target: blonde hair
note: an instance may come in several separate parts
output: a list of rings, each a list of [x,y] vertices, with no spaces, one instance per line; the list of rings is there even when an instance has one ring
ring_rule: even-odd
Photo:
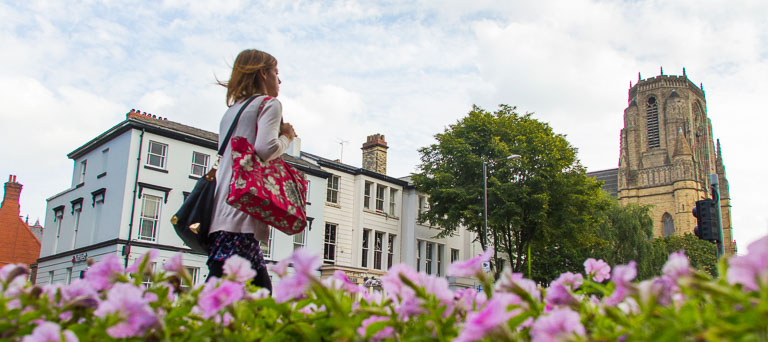
[[[271,55],[265,52],[254,49],[248,49],[239,53],[235,60],[229,81],[225,82],[217,81],[218,84],[227,88],[227,92],[226,96],[227,106],[231,106],[240,101],[249,98],[254,95],[263,93],[266,88],[264,82],[258,75],[261,70],[268,70],[277,67],[277,60]]]

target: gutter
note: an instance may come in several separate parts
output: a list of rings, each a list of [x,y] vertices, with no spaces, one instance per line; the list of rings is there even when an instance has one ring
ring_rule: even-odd
[[[134,221],[135,207],[137,195],[138,187],[138,181],[141,163],[141,156],[143,149],[143,137],[146,129],[142,129],[140,136],[140,145],[138,151],[137,162],[137,166],[135,175],[133,195],[131,207],[131,211],[129,225],[129,231],[128,238],[123,250],[125,257],[124,267],[128,267],[128,261],[129,259],[132,233],[132,229]]]

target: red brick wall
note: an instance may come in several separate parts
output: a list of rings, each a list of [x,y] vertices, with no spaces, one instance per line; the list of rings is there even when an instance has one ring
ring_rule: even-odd
[[[4,198],[0,210],[0,267],[10,263],[21,263],[29,265],[35,264],[40,255],[41,243],[33,234],[26,223],[19,216],[20,210],[19,201],[22,185],[16,182],[15,176],[11,176],[5,184],[5,189]]]

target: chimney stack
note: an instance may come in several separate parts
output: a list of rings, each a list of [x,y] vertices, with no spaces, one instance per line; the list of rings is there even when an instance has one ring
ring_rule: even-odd
[[[363,157],[362,168],[385,175],[386,175],[387,153],[388,147],[384,135],[376,133],[378,134],[371,135],[367,137],[367,141],[362,145]]]
[[[10,175],[8,182],[5,183],[4,191],[4,198],[2,204],[2,208],[8,210],[12,210],[18,215],[20,211],[19,201],[22,185],[16,182],[16,175]]]

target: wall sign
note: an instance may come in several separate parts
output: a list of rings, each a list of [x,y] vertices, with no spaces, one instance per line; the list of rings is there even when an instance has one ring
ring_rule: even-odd
[[[84,253],[81,253],[73,255],[72,259],[72,263],[76,263],[85,262],[87,259],[87,252],[82,252]]]

